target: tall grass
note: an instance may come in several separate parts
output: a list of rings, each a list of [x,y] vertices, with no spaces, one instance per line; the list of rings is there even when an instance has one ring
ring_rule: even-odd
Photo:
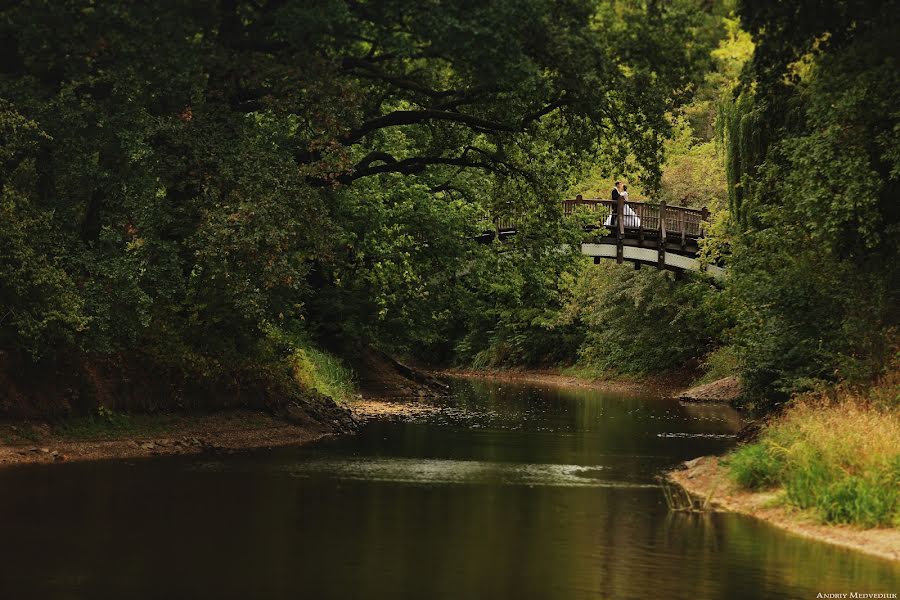
[[[865,527],[900,526],[900,411],[893,402],[883,402],[888,387],[896,391],[897,376],[888,377],[864,396],[845,391],[837,392],[836,397],[809,394],[796,399],[783,415],[766,427],[757,442],[737,449],[725,460],[731,475],[740,486],[751,489],[783,488],[787,501],[796,507],[813,510],[823,522],[853,524]]]
[[[341,360],[330,354],[309,346],[297,347],[293,355],[293,369],[296,380],[304,387],[308,389],[313,389],[340,402],[348,401],[356,391],[356,383],[353,371],[343,364]]]

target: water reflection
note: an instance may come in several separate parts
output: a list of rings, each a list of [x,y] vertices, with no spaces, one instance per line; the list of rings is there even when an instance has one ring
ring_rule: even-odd
[[[268,468],[300,478],[326,477],[332,479],[424,484],[470,484],[581,487],[659,487],[654,483],[639,483],[610,480],[604,476],[605,467],[601,465],[537,464],[468,460],[350,457],[340,459],[310,458],[289,464],[273,465]],[[194,467],[197,471],[216,471],[233,470],[237,465],[229,461],[216,461],[199,464]],[[243,465],[247,468],[259,469],[259,466]]]
[[[359,436],[304,448],[212,458],[198,457],[27,468],[0,472],[0,598],[634,598],[814,598],[818,591],[897,592],[900,576],[894,564],[788,535],[749,519],[730,515],[669,514],[653,477],[680,460],[727,448],[741,423],[737,415],[721,407],[694,407],[657,399],[483,382],[459,384],[457,397],[441,414],[413,423],[373,423]]]

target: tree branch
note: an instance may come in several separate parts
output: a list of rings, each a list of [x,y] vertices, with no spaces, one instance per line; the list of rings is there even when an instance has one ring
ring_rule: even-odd
[[[350,132],[343,140],[344,145],[348,145],[358,141],[370,133],[382,128],[421,123],[429,121],[445,121],[463,124],[480,133],[517,132],[519,128],[503,123],[489,120],[462,113],[429,109],[409,110],[395,111],[363,123],[360,127]]]
[[[342,174],[338,179],[341,183],[348,184],[360,178],[386,173],[398,173],[408,175],[421,173],[429,166],[444,165],[465,168],[478,168],[490,171],[496,170],[496,164],[490,162],[471,160],[464,156],[456,157],[444,157],[436,156],[412,157],[398,161],[388,154],[386,159],[382,157],[372,157],[373,154],[387,154],[385,153],[371,153],[357,165],[357,168],[351,173]],[[383,160],[382,164],[372,165],[375,160]]]
[[[548,104],[542,108],[534,112],[524,116],[521,121],[520,129],[524,129],[531,123],[539,120],[548,114],[559,108],[569,103],[569,101],[565,94],[555,101]]]
[[[347,71],[357,70],[359,76],[380,80],[390,84],[398,88],[416,92],[436,100],[449,97],[461,92],[457,90],[435,90],[411,79],[390,74],[367,60],[351,57],[344,57],[342,61],[342,68]]]

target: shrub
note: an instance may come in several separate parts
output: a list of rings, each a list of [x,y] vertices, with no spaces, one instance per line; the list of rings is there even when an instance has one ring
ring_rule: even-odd
[[[771,451],[772,449],[762,444],[752,444],[741,447],[728,458],[727,463],[733,478],[741,487],[757,490],[773,487],[777,485],[783,465],[777,453]]]
[[[575,290],[571,310],[578,313],[580,322],[586,326],[586,335],[579,351],[580,367],[629,375],[655,374],[680,368],[709,352],[710,348],[719,343],[730,322],[730,314],[724,293],[702,277],[689,275],[683,281],[675,279],[672,273],[651,268],[638,270],[609,262],[597,266],[591,265],[583,272]]]

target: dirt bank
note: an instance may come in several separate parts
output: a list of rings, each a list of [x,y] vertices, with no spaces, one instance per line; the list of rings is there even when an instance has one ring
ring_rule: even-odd
[[[358,383],[360,391],[365,398],[375,398],[417,401],[428,398],[445,397],[449,392],[448,383],[433,373],[424,369],[409,366],[382,352],[372,348],[366,348],[355,357],[353,364],[359,378]]]
[[[723,403],[732,404],[740,399],[742,391],[740,384],[736,377],[726,377],[703,385],[695,386],[680,392],[674,396],[681,401],[704,403]]]
[[[682,487],[702,503],[708,501],[711,509],[750,515],[795,534],[852,549],[894,561],[900,561],[900,528],[862,529],[840,525],[824,525],[816,522],[812,514],[785,505],[779,501],[780,492],[751,492],[739,489],[726,475],[724,467],[719,464],[719,457],[707,456],[684,463],[684,468],[667,473],[668,480]]]
[[[230,452],[245,449],[300,445],[326,437],[354,432],[360,423],[372,419],[400,419],[413,418],[438,411],[439,407],[427,403],[424,398],[446,394],[446,385],[430,374],[407,367],[385,355],[372,351],[365,353],[368,368],[364,382],[383,398],[354,402],[349,406],[337,404],[326,396],[313,392],[275,408],[228,408],[207,412],[173,412],[148,414],[141,410],[131,413],[115,412],[102,403],[87,416],[62,418],[51,421],[19,415],[15,418],[0,419],[0,467],[20,464],[61,462],[211,452]],[[0,378],[0,389],[10,382]]]
[[[296,424],[264,412],[248,410],[231,410],[204,415],[170,415],[123,417],[118,419],[134,419],[134,422],[115,426],[78,423],[62,428],[50,424],[18,421],[0,424],[0,467],[20,464],[94,460],[112,458],[132,458],[179,454],[196,454],[206,452],[229,452],[242,449],[297,445],[338,434],[339,429],[318,424]]]
[[[239,450],[301,445],[327,437],[349,432],[350,428],[324,425],[320,423],[289,422],[285,417],[274,416],[264,411],[232,410],[203,415],[187,414],[117,416],[118,424],[77,421],[57,425],[19,420],[0,422],[0,467],[21,464],[62,462],[212,452],[227,453]],[[425,400],[383,397],[379,398],[360,398],[349,403],[353,422],[359,424],[374,420],[412,420],[454,409]]]
[[[685,377],[681,375],[675,375],[664,378],[649,378],[641,381],[619,380],[589,379],[563,374],[557,371],[543,370],[476,370],[448,369],[440,372],[441,375],[450,376],[516,381],[557,386],[588,388],[626,394],[643,394],[649,391],[670,394],[674,391],[683,387]]]

